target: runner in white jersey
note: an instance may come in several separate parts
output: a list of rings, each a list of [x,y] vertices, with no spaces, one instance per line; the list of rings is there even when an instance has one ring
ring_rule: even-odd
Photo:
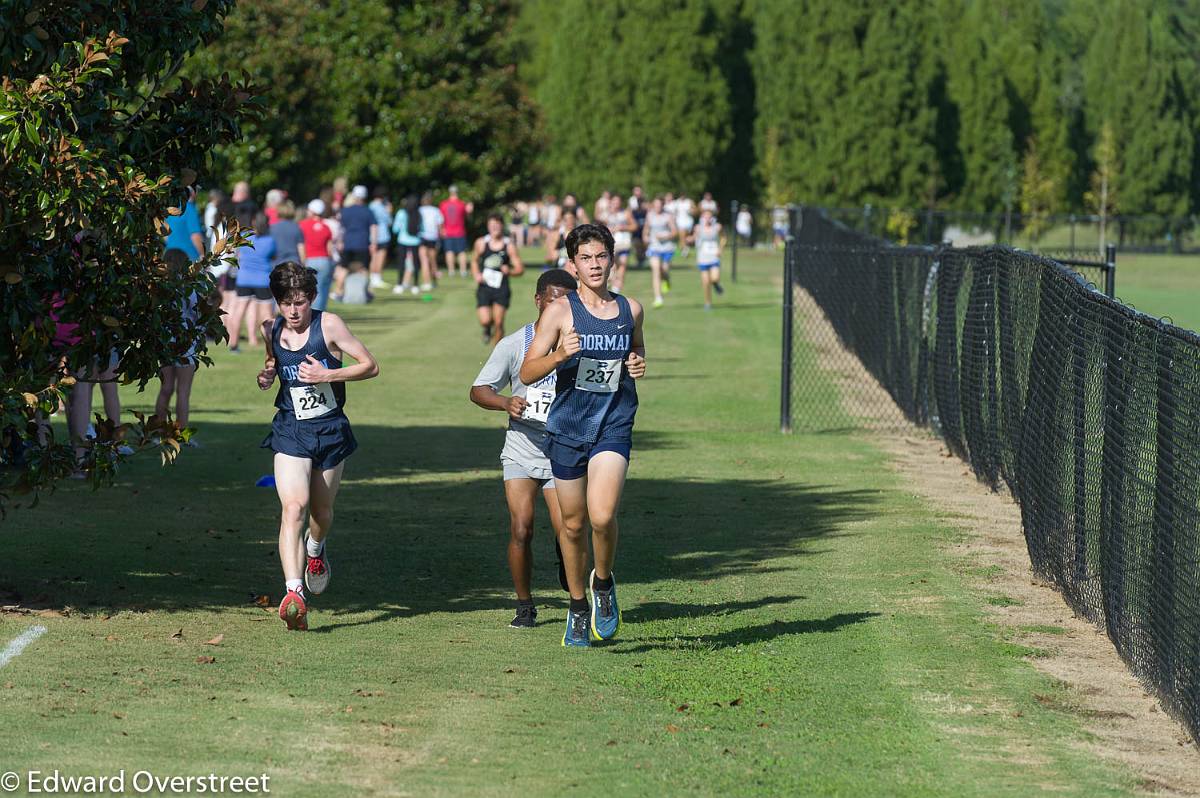
[[[687,243],[695,223],[694,214],[694,202],[685,195],[681,195],[677,201],[675,213],[675,222],[680,248],[680,257],[685,258],[689,255]]]
[[[604,190],[601,195],[594,203],[592,221],[598,224],[606,224],[606,217],[608,213],[612,194],[609,190]]]
[[[663,307],[663,294],[669,291],[669,270],[670,262],[674,255],[677,232],[672,216],[665,211],[663,197],[655,197],[647,214],[643,230],[643,239],[646,244],[651,266],[652,290],[654,295],[653,308]]]
[[[712,294],[715,289],[717,294],[725,293],[719,282],[720,253],[725,244],[722,225],[717,222],[712,209],[703,209],[700,222],[695,226],[692,237],[697,253],[697,263],[700,273],[705,302],[705,310],[712,310]]]
[[[605,223],[614,236],[615,258],[610,279],[611,290],[618,292],[622,291],[629,257],[633,243],[633,234],[637,227],[631,212],[623,207],[622,197],[618,194],[612,194]]]
[[[531,593],[533,555],[532,544],[536,497],[540,488],[554,530],[559,563],[559,584],[565,590],[569,590],[557,540],[562,520],[549,459],[542,450],[546,435],[545,422],[556,392],[556,373],[551,373],[529,387],[520,381],[519,372],[536,330],[536,323],[531,323],[499,342],[476,379],[470,393],[471,401],[486,409],[508,412],[509,417],[504,448],[501,453],[506,501],[510,512],[510,538],[507,550],[508,561],[518,602],[516,615],[509,625],[515,628],[530,628],[535,625],[537,613]],[[542,273],[538,280],[534,301],[539,314],[553,301],[575,290],[576,280],[560,268]],[[511,385],[511,396],[504,397],[498,392]]]

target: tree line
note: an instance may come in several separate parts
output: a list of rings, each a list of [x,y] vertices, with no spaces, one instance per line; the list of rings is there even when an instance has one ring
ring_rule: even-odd
[[[1198,0],[605,0],[493,0],[423,3],[371,0],[326,5],[290,0],[243,0],[226,20],[224,37],[192,58],[191,75],[246,69],[261,87],[269,114],[217,153],[215,172],[248,179],[259,188],[282,181],[301,191],[349,170],[359,179],[420,188],[458,182],[487,204],[550,191],[591,195],[640,183],[650,191],[713,191],[720,198],[765,203],[796,201],[1047,214],[1069,210],[1187,215],[1200,206]]]

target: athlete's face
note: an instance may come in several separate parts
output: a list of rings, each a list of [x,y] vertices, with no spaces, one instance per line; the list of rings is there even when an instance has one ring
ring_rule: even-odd
[[[557,285],[550,285],[542,294],[535,294],[535,304],[539,313],[539,317],[544,309],[556,300],[568,294],[570,289]]]
[[[503,225],[500,221],[493,219],[489,219],[487,223],[487,228],[490,235],[494,238],[498,238],[502,236],[503,232]]]
[[[294,292],[279,303],[280,312],[288,326],[292,329],[301,329],[306,326],[311,318],[312,311],[311,298],[299,292]]]
[[[598,241],[587,241],[578,247],[573,261],[579,280],[594,290],[601,290],[606,284],[611,263],[611,257],[604,244]]]

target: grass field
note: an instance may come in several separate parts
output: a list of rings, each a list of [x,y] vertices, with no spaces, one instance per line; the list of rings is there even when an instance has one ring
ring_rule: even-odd
[[[524,634],[510,629],[511,587],[504,561],[507,521],[498,466],[503,417],[471,406],[466,393],[486,354],[472,317],[472,292],[464,280],[443,286],[432,303],[385,298],[343,314],[382,361],[381,378],[349,387],[349,410],[361,448],[347,467],[330,548],[335,580],[313,604],[311,633],[287,633],[272,610],[254,606],[253,596],[280,597],[275,492],[253,487],[271,459],[259,446],[271,416],[270,398],[252,385],[261,358],[223,354],[197,380],[194,417],[201,445],[165,471],[149,456],[125,469],[117,488],[93,494],[77,482],[8,517],[1,584],[12,602],[55,608],[39,615],[0,615],[3,644],[37,622],[49,631],[0,671],[0,770],[54,770],[80,775],[147,769],[158,775],[270,775],[271,793],[285,796],[663,794],[1024,796],[1040,790],[1083,796],[1128,794],[1136,778],[1085,750],[1090,737],[1063,701],[1044,700],[1065,690],[1030,666],[1038,652],[1018,644],[985,617],[992,596],[977,565],[946,550],[958,538],[946,519],[907,490],[878,447],[852,435],[778,435],[778,256],[758,252],[742,258],[739,279],[711,314],[702,312],[694,269],[679,267],[666,309],[647,312],[648,357],[616,569],[626,624],[618,641],[585,652],[560,647],[566,601],[557,587],[544,514],[539,516],[535,578],[540,627]],[[532,315],[532,274],[516,281],[512,330]],[[126,390],[126,407],[148,409],[153,396]],[[649,278],[637,272],[629,293],[646,298]]]

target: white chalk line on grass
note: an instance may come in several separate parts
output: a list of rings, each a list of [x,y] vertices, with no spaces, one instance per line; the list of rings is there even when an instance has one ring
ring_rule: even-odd
[[[36,625],[28,629],[10,642],[0,654],[0,668],[4,667],[13,659],[22,653],[27,646],[47,632],[46,626]]]

